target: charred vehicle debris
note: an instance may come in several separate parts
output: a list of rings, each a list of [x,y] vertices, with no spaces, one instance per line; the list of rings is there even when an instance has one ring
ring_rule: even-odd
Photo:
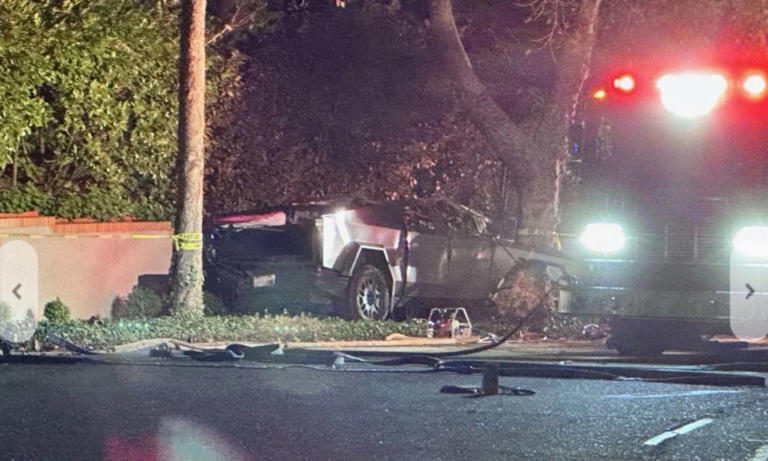
[[[404,318],[440,306],[461,306],[469,308],[488,303],[491,296],[524,264],[549,273],[563,274],[573,270],[573,261],[558,251],[545,247],[526,246],[491,232],[492,223],[480,213],[446,200],[413,200],[357,205],[353,204],[319,203],[281,207],[259,212],[220,217],[213,220],[205,236],[205,269],[206,289],[218,296],[235,311],[255,307],[295,309],[332,308],[337,313],[349,319],[367,319]]]

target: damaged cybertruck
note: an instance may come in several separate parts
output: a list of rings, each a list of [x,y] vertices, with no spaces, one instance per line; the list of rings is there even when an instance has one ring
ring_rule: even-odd
[[[254,213],[226,216],[215,219],[206,234],[205,255],[206,289],[218,296],[235,312],[251,312],[270,309],[335,313],[351,319],[397,319],[420,314],[433,307],[477,306],[488,303],[490,298],[521,265],[533,266],[551,274],[566,274],[572,261],[554,249],[521,245],[494,233],[487,218],[470,209],[446,200],[422,200],[378,203],[365,205],[321,203],[288,206]]]

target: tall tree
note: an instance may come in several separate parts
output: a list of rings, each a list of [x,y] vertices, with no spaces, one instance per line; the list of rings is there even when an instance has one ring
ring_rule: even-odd
[[[559,222],[559,199],[568,152],[567,136],[584,82],[588,75],[601,0],[582,0],[576,8],[571,21],[564,27],[557,18],[549,20],[553,31],[550,37],[565,36],[558,45],[558,73],[555,87],[549,94],[545,106],[549,108],[535,124],[536,128],[532,130],[515,123],[493,99],[476,73],[465,49],[454,16],[451,0],[429,0],[430,14],[436,46],[446,65],[453,71],[458,83],[462,105],[485,136],[494,152],[511,171],[518,197],[523,227],[531,234],[551,235]],[[530,3],[544,13],[549,6],[557,11],[562,6],[558,0],[539,0]]]
[[[205,22],[206,0],[182,0],[180,31],[178,154],[177,162],[178,188],[175,246],[172,274],[173,284],[170,310],[177,315],[200,315],[203,311],[202,291],[203,287],[202,244],[204,157],[205,121]]]

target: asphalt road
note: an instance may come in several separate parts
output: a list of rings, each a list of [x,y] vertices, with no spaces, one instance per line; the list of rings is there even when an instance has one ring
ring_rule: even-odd
[[[561,380],[526,378],[501,378],[501,384],[523,386],[537,391],[535,396],[498,396],[475,398],[438,393],[441,385],[477,385],[481,377],[443,373],[369,373],[312,370],[299,368],[262,370],[230,367],[101,365],[30,365],[0,364],[0,458],[21,460],[64,459],[132,459],[377,460],[612,459],[750,459],[768,443],[768,393],[765,388],[731,388],[620,381]],[[652,447],[643,443],[671,427],[707,417],[713,422]]]

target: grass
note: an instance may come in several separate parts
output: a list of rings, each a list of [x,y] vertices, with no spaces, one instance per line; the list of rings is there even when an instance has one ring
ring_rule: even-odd
[[[415,321],[403,322],[381,321],[348,321],[337,318],[323,318],[304,315],[295,316],[262,314],[243,316],[217,316],[194,318],[161,317],[139,320],[132,319],[108,320],[93,324],[83,321],[71,321],[55,323],[41,322],[35,335],[41,341],[49,331],[85,348],[104,349],[114,346],[154,338],[173,338],[190,342],[235,341],[260,342],[273,342],[278,338],[283,341],[381,340],[394,332],[410,336],[425,336],[424,322]]]

